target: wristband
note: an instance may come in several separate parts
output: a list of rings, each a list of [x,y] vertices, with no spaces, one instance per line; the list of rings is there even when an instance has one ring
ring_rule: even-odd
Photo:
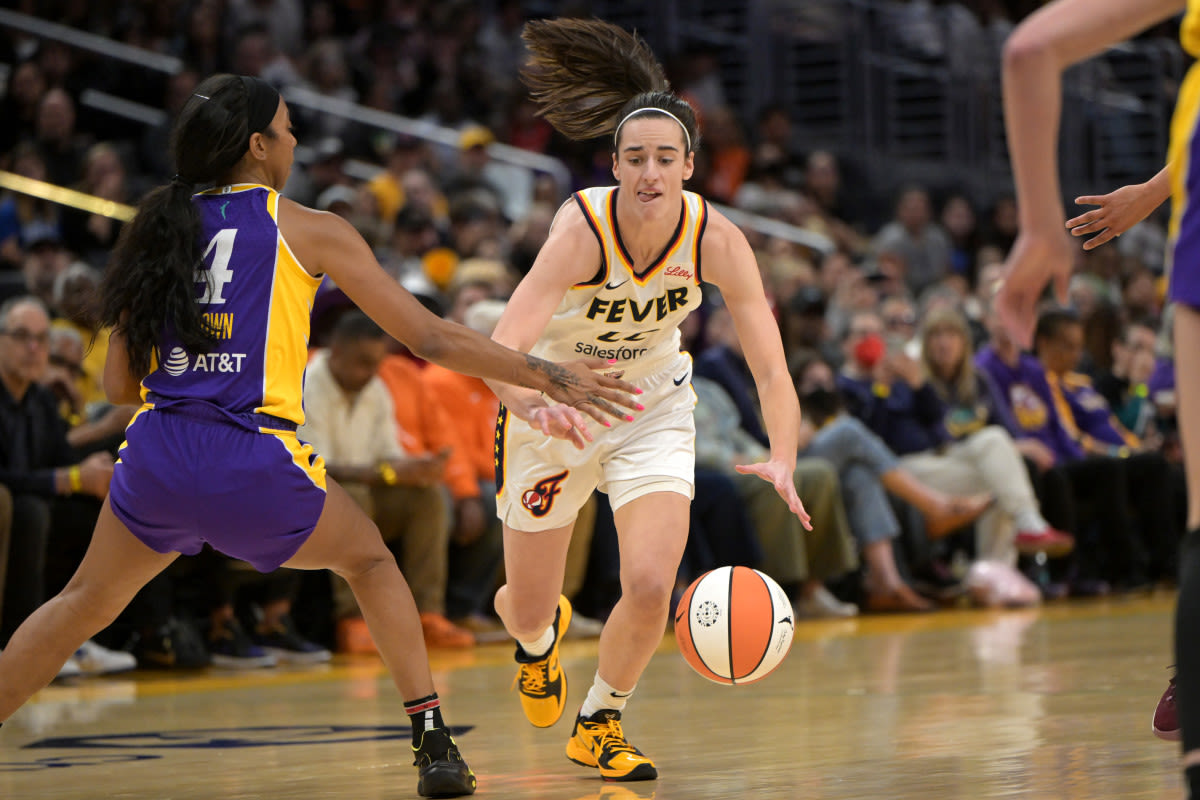
[[[69,486],[71,493],[79,493],[82,489],[82,483],[81,470],[79,465],[72,465],[68,470]]]

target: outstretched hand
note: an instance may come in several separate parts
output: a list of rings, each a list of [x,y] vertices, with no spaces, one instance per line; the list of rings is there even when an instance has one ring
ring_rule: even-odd
[[[1047,284],[1053,279],[1056,297],[1059,303],[1065,305],[1068,300],[1068,291],[1075,255],[1071,240],[1062,232],[1052,229],[1048,231],[1023,230],[1018,236],[1005,263],[1006,271],[995,297],[995,311],[1001,323],[1016,343],[1023,348],[1031,347],[1037,316],[1037,304]]]
[[[1108,194],[1097,196],[1082,196],[1075,199],[1075,204],[1099,207],[1069,220],[1065,223],[1072,236],[1079,237],[1096,234],[1083,243],[1083,250],[1091,250],[1121,235],[1150,214],[1162,202],[1148,183],[1123,186]]]
[[[611,363],[602,359],[590,359],[556,363],[530,357],[530,365],[533,369],[544,372],[550,378],[551,386],[544,391],[546,395],[578,412],[584,413],[607,427],[611,427],[608,416],[632,422],[633,416],[617,407],[622,406],[631,410],[643,410],[643,406],[631,396],[641,394],[641,390],[632,384],[620,380],[621,371],[603,374],[593,370],[611,367]],[[558,418],[550,426],[555,429],[566,420]]]
[[[777,492],[786,502],[790,511],[796,515],[807,530],[812,530],[811,519],[796,492],[792,467],[780,461],[768,461],[751,464],[735,466],[736,471],[742,474],[756,475],[774,486]]]

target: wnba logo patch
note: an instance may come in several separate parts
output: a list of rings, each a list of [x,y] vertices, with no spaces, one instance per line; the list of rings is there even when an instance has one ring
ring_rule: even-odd
[[[560,484],[569,475],[569,470],[565,470],[559,474],[543,479],[536,483],[532,489],[523,493],[521,500],[523,506],[534,516],[539,518],[545,516],[551,509],[555,498],[561,491]]]

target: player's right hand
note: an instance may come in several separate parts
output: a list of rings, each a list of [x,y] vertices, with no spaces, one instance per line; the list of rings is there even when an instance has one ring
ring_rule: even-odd
[[[587,427],[583,414],[576,409],[566,405],[556,404],[535,408],[528,423],[545,435],[570,441],[579,449],[583,449],[593,438]]]
[[[601,359],[586,359],[560,363],[542,362],[551,381],[550,387],[544,393],[560,403],[586,414],[607,427],[611,427],[607,415],[628,421],[633,420],[633,416],[617,407],[622,406],[631,410],[643,410],[643,406],[631,395],[642,394],[641,389],[620,379],[621,371],[612,371],[612,362]],[[603,374],[594,370],[608,368],[612,374]]]

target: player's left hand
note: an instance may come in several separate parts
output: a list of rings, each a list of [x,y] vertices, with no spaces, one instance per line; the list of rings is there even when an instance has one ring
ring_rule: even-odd
[[[786,502],[790,511],[796,515],[807,530],[812,530],[811,519],[796,492],[792,468],[783,462],[771,460],[747,465],[736,465],[735,470],[740,473],[756,475],[774,486],[777,492]]]
[[[1106,195],[1076,197],[1075,204],[1099,206],[1064,223],[1072,236],[1079,237],[1096,234],[1083,243],[1083,250],[1091,250],[1119,236],[1147,217],[1162,202],[1155,196],[1148,183],[1123,186]]]
[[[1064,230],[1051,228],[1050,230],[1022,230],[1013,246],[1005,263],[1006,273],[995,297],[995,312],[1008,333],[1019,346],[1026,349],[1031,347],[1037,316],[1037,306],[1042,293],[1048,283],[1053,279],[1056,297],[1061,305],[1068,302],[1068,289],[1075,258],[1075,248]]]

